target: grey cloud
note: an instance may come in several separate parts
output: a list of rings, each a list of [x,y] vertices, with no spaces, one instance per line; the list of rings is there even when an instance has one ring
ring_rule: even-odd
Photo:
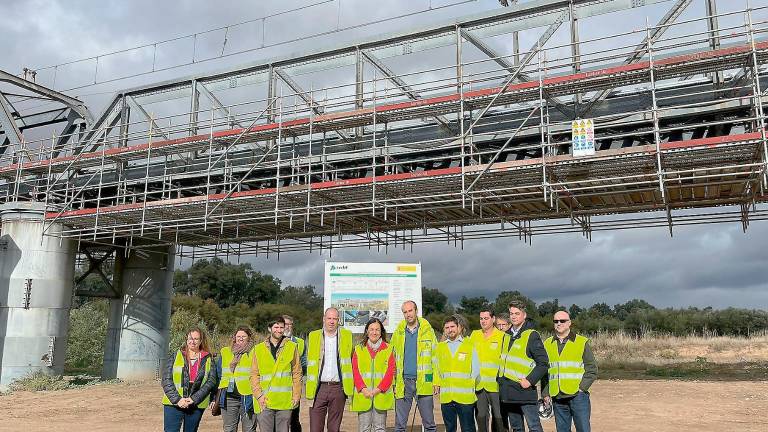
[[[756,221],[744,235],[738,225],[711,225],[677,228],[671,240],[665,228],[595,234],[591,243],[578,235],[535,237],[530,247],[515,238],[469,241],[462,250],[446,244],[416,245],[413,251],[392,250],[387,254],[361,249],[334,251],[333,257],[297,253],[281,255],[281,260],[249,259],[258,269],[275,274],[286,284],[322,286],[323,260],[422,262],[424,285],[441,289],[455,303],[463,296],[484,295],[492,300],[502,290],[519,290],[538,301],[556,298],[562,303],[588,305],[603,301],[612,304],[624,302],[632,298],[642,298],[658,306],[732,306],[766,308],[768,304],[768,281],[765,276],[766,260],[760,251],[768,234],[768,225]]]
[[[768,225],[756,221],[744,235],[737,224],[677,228],[671,240],[665,229],[595,233],[591,244],[579,235],[535,237],[531,247],[514,238],[466,242],[463,249],[444,243],[415,246],[413,253],[393,248],[386,254],[365,249],[335,250],[332,256],[302,253],[282,254],[279,262],[273,254],[268,261],[263,256],[243,258],[259,270],[276,275],[286,284],[321,286],[324,260],[423,262],[423,285],[439,288],[455,302],[463,295],[484,295],[492,299],[502,290],[519,289],[538,301],[557,297],[563,303],[591,304],[602,300],[612,305],[639,296],[659,306],[674,305],[768,307],[768,283],[764,245],[768,232]],[[197,0],[177,2],[141,0],[137,1],[37,1],[0,1],[0,14],[3,18],[3,32],[0,47],[0,69],[18,73],[22,67],[49,65],[239,22],[271,12],[314,2],[294,0],[277,2],[247,1],[216,2]],[[497,8],[497,0],[480,0],[459,7],[321,38],[249,53],[244,55],[88,89],[82,92],[104,92],[184,75],[192,71],[211,70],[273,56],[306,51],[360,37],[407,28],[445,17]],[[288,24],[273,28],[275,38],[288,39],[295,29],[332,16],[332,11],[324,10],[280,21]],[[344,24],[366,21],[376,16],[353,0],[342,0]],[[595,19],[582,29],[583,37],[596,36],[602,24],[610,21],[604,17]],[[644,20],[635,13],[628,14],[629,28],[644,27]],[[526,49],[536,40],[537,35],[523,33],[521,46]],[[393,0],[386,5],[393,11],[406,4],[418,8],[407,0]],[[509,41],[493,41],[497,48],[507,53],[512,50]],[[187,53],[180,49],[170,52],[170,61],[180,61]],[[91,108],[98,114],[107,96],[101,96]],[[652,24],[662,12],[654,11],[650,20]],[[433,4],[447,4],[450,0],[442,0]]]

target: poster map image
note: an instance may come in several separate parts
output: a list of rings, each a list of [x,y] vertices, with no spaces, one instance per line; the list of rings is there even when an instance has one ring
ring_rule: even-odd
[[[324,278],[324,306],[338,308],[340,315],[340,324],[354,333],[362,334],[366,324],[372,318],[377,318],[382,321],[387,332],[391,333],[403,319],[401,309],[403,302],[409,300],[414,301],[421,312],[421,265],[417,263],[372,263],[326,262]]]
[[[369,319],[374,318],[381,320],[385,327],[388,325],[389,297],[388,293],[377,293],[353,292],[351,293],[333,293],[331,297],[331,306],[337,308],[340,313],[340,317],[343,326],[347,327],[354,326],[365,326]]]

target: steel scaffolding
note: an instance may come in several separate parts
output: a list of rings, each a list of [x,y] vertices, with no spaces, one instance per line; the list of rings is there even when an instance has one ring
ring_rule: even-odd
[[[63,223],[62,236],[93,244],[113,245],[119,240],[128,248],[137,237],[180,246],[176,252],[196,257],[356,247],[411,247],[417,243],[448,241],[458,245],[469,239],[512,236],[528,241],[534,236],[577,231],[590,238],[593,231],[668,226],[740,221],[745,231],[750,221],[767,219],[768,152],[764,111],[768,53],[766,7],[718,14],[708,7],[705,17],[678,19],[691,0],[676,1],[657,25],[592,39],[579,40],[577,19],[636,6],[632,1],[550,1],[510,8],[447,25],[295,58],[277,60],[205,77],[184,79],[121,92],[87,133],[19,144],[0,156],[0,189],[3,201],[36,200],[48,204],[47,224]],[[491,41],[530,28],[546,26],[531,50],[504,55],[496,53]],[[592,118],[597,142],[595,156],[572,156],[571,120]],[[561,24],[571,22],[570,43],[548,43]],[[314,80],[331,84],[305,89]],[[394,73],[396,63],[409,72]],[[485,55],[474,60],[469,52]]]

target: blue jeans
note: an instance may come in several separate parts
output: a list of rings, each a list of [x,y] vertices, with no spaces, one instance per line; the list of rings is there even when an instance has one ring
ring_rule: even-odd
[[[197,432],[202,416],[205,410],[200,408],[182,409],[176,406],[172,406],[164,405],[164,432],[180,432],[183,423],[183,432]]]
[[[510,427],[513,432],[525,432],[525,428],[524,424],[527,424],[529,432],[543,432],[540,420],[538,414],[538,408],[536,403],[521,404],[505,403],[503,408],[507,413]]]
[[[474,404],[462,404],[455,402],[451,402],[447,403],[441,404],[441,409],[442,415],[446,429],[446,432],[456,432],[457,428],[457,418],[463,432],[475,432]]]
[[[571,421],[575,426],[577,432],[591,432],[590,422],[591,404],[589,394],[584,392],[579,391],[574,397],[555,399],[553,397],[553,406],[557,432],[571,432]]]

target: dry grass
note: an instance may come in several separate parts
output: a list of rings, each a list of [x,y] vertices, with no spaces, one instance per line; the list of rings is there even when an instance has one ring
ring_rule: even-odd
[[[733,363],[761,363],[768,362],[768,333],[764,333],[747,338],[720,336],[707,337],[697,336],[675,336],[650,333],[638,338],[622,333],[600,333],[591,338],[591,345],[598,362],[605,362],[617,364],[628,363],[642,363],[652,365],[665,365],[692,362]]]

